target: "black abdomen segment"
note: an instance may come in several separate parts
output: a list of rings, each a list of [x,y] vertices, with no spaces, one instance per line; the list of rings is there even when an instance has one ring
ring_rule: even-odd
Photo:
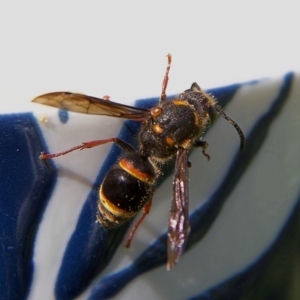
[[[100,188],[98,207],[99,211],[97,217],[99,222],[108,228],[111,228],[119,226],[123,223],[137,214],[151,198],[153,193],[153,187],[156,177],[155,169],[147,157],[138,153],[135,152],[131,153],[127,153],[119,160],[118,165],[115,166],[109,171],[104,179]]]

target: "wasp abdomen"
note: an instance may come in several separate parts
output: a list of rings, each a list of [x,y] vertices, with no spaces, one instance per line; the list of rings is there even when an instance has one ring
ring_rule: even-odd
[[[98,219],[105,227],[110,228],[116,227],[123,223],[134,216],[142,209],[152,196],[153,188],[156,178],[156,173],[154,167],[147,157],[139,153],[134,152],[132,153],[127,153],[121,157],[117,165],[112,168],[107,174],[100,188],[100,195],[98,204],[99,210]]]

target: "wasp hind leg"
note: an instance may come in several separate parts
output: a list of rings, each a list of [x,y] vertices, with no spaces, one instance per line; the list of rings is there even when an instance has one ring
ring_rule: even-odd
[[[146,205],[144,206],[143,210],[143,214],[136,224],[134,226],[130,232],[129,236],[125,245],[126,248],[130,248],[131,243],[135,233],[138,228],[145,218],[149,213],[151,209],[152,204],[152,200],[154,192],[154,188],[153,188],[151,197],[150,198]]]

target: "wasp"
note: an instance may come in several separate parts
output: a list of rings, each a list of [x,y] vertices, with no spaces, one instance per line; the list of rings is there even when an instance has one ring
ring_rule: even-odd
[[[166,90],[168,83],[172,57],[168,54],[168,62],[163,81],[161,94],[158,105],[149,109],[133,107],[110,101],[109,96],[98,98],[82,94],[65,92],[57,92],[45,94],[37,97],[31,101],[70,111],[88,114],[104,115],[132,120],[141,122],[141,128],[138,135],[139,146],[136,150],[129,144],[117,138],[112,138],[85,142],[68,150],[54,154],[41,153],[40,159],[44,160],[61,156],[73,151],[90,148],[112,142],[116,144],[124,150],[124,154],[119,158],[117,163],[107,173],[100,187],[99,192],[97,219],[105,228],[110,229],[121,225],[143,209],[143,215],[133,228],[128,239],[126,246],[129,247],[134,234],[136,230],[150,210],[155,187],[157,180],[162,173],[162,166],[171,159],[175,159],[173,187],[173,196],[169,214],[167,270],[171,270],[178,262],[184,251],[190,230],[188,206],[189,199],[188,186],[188,168],[192,165],[188,160],[189,153],[193,147],[200,147],[204,156],[209,160],[209,155],[205,152],[209,144],[201,139],[207,128],[212,125],[219,114],[233,125],[240,138],[240,150],[245,147],[245,138],[240,126],[226,115],[213,96],[204,92],[197,83],[193,83],[190,88],[181,93],[175,98],[170,100],[166,100]]]

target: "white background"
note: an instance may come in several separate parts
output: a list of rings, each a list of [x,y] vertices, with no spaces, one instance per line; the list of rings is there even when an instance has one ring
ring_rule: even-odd
[[[132,101],[139,97],[147,97],[159,95],[166,62],[165,54],[172,53],[173,59],[168,94],[174,94],[186,89],[192,82],[197,81],[203,89],[253,79],[280,75],[291,70],[300,70],[299,13],[299,1],[132,1],[10,1],[0,0],[0,94],[1,112],[21,111],[28,110],[29,101],[34,97],[45,92],[64,90],[78,91],[100,97],[107,94],[114,100],[119,102]]]

